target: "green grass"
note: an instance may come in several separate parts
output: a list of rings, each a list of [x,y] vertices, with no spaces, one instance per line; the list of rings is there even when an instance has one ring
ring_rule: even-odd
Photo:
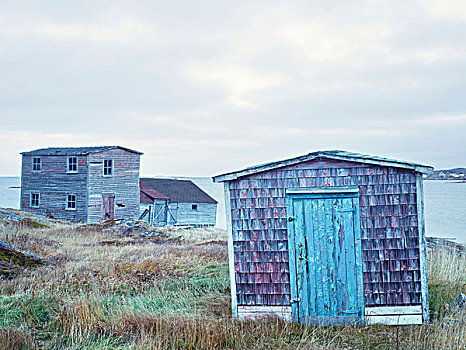
[[[196,230],[175,233],[175,237],[182,236],[179,240],[162,240],[141,244],[103,246],[98,242],[115,238],[99,228],[75,229],[69,226],[50,229],[0,227],[0,239],[7,239],[16,247],[41,254],[49,263],[20,270],[16,275],[0,282],[0,349],[259,349],[466,349],[466,330],[464,313],[455,312],[446,306],[462,291],[466,293],[466,258],[453,256],[448,252],[429,253],[430,307],[435,312],[432,325],[396,327],[378,326],[316,327],[284,322],[276,319],[259,321],[239,321],[231,318],[228,260],[223,232]]]

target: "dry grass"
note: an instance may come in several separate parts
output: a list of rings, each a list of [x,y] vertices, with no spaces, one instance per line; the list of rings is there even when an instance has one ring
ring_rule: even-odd
[[[311,327],[288,323],[276,319],[253,322],[240,322],[231,318],[227,256],[224,232],[210,229],[195,229],[187,231],[163,231],[174,239],[147,240],[125,245],[101,245],[102,240],[116,240],[115,232],[102,230],[97,227],[76,228],[68,226],[45,229],[0,226],[0,238],[9,242],[19,249],[39,254],[47,260],[46,264],[33,268],[22,269],[13,277],[0,282],[0,349],[222,349],[462,349],[466,348],[465,314],[446,307],[460,291],[466,292],[466,259],[445,251],[429,254],[431,308],[435,311],[435,323],[431,326],[385,327],[381,326]]]

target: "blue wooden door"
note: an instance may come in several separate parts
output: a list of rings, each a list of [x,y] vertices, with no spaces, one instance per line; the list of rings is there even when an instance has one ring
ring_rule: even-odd
[[[290,273],[292,308],[294,320],[305,323],[328,324],[346,324],[364,321],[364,310],[361,245],[359,218],[359,198],[357,188],[344,188],[334,189],[299,189],[287,191],[287,200],[290,264]]]

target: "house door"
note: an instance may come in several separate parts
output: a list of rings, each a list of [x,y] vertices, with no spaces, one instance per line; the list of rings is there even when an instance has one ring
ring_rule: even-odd
[[[354,188],[310,189],[287,190],[287,202],[290,266],[290,276],[293,320],[305,323],[328,324],[346,324],[364,321],[364,306],[361,246],[359,216],[359,198],[358,187]]]
[[[114,218],[114,209],[115,195],[113,194],[103,194],[102,197],[102,215],[103,221],[107,221],[115,219]]]

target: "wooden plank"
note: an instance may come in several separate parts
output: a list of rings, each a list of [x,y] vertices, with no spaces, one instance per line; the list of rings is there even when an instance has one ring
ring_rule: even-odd
[[[428,323],[429,319],[428,285],[427,261],[426,244],[425,230],[424,207],[424,198],[423,183],[422,174],[416,174],[416,188],[417,206],[418,226],[420,257],[421,288],[421,297],[423,313],[423,319],[424,323]]]
[[[422,315],[422,305],[416,305],[414,306],[400,306],[378,307],[369,307],[365,309],[365,315],[368,316],[395,315],[409,315],[407,314],[416,315]]]
[[[365,323],[370,325],[374,324],[395,325],[403,325],[422,324],[422,315],[387,315],[383,316],[365,316]]]
[[[230,283],[231,297],[232,309],[232,313],[233,317],[237,318],[238,316],[237,296],[236,289],[236,277],[234,256],[233,237],[232,233],[231,212],[231,206],[230,195],[229,182],[225,182],[224,185],[225,207],[226,213],[227,233],[228,249],[229,263]]]
[[[322,243],[325,238],[325,223],[324,210],[323,206],[324,204],[322,200],[313,200],[314,205],[313,209],[313,216],[316,224],[314,226],[317,230],[315,233],[316,241],[315,239],[316,247],[316,260],[321,262],[315,266],[316,273],[316,285],[317,295],[316,316],[325,315],[325,309],[324,305],[327,299],[324,291],[325,289],[323,278],[323,272],[326,261],[325,247]]]
[[[308,276],[306,258],[306,245],[304,233],[304,209],[303,200],[293,200],[293,207],[295,227],[295,238],[296,260],[296,270],[297,294],[299,301],[298,318],[300,319],[303,317],[308,316],[309,312],[308,283],[307,284]]]
[[[347,277],[347,272],[346,259],[344,247],[344,228],[343,217],[339,210],[341,209],[343,204],[341,199],[335,199],[334,202],[333,213],[334,211],[334,221],[333,219],[334,227],[335,246],[336,268],[336,287],[338,291],[337,302],[337,307],[339,313],[347,308],[347,302],[348,298],[346,285]]]
[[[305,232],[307,252],[306,256],[308,260],[307,264],[308,266],[308,285],[309,307],[309,315],[316,315],[316,285],[315,281],[316,281],[315,273],[316,265],[321,263],[315,260],[315,250],[316,250],[314,234],[314,230],[312,214],[312,200],[305,200],[304,210],[305,216]]]
[[[242,320],[249,319],[255,320],[264,319],[271,317],[278,317],[286,321],[292,321],[292,312],[290,306],[238,306],[238,318]]]
[[[343,228],[344,240],[344,245],[347,274],[347,281],[348,301],[347,308],[343,311],[352,310],[356,310],[358,305],[357,298],[357,282],[355,254],[354,227],[353,222],[352,203],[352,199],[343,199],[342,201],[343,207],[341,212],[343,216],[343,220],[344,224]]]
[[[359,196],[355,198],[354,197],[352,202],[353,214],[353,229],[355,240],[355,265],[357,277],[357,291],[358,307],[360,311],[360,323],[364,322],[363,318],[365,310],[364,292],[363,275],[363,263],[362,252],[361,229],[359,200]]]
[[[326,249],[327,253],[328,261],[326,272],[326,281],[327,283],[329,296],[328,311],[330,315],[338,315],[338,310],[337,300],[338,298],[336,284],[336,269],[337,259],[335,253],[334,223],[333,209],[333,205],[334,199],[324,199],[325,207],[326,229]]]
[[[351,325],[358,324],[359,320],[358,316],[345,316],[339,315],[341,316],[330,315],[332,316],[311,316],[306,318],[301,321],[306,324],[322,326],[339,325]]]
[[[298,308],[298,304],[297,279],[296,272],[297,274],[296,254],[295,233],[295,225],[293,204],[293,200],[290,196],[286,196],[286,201],[287,213],[291,220],[288,220],[287,224],[288,232],[288,241],[289,261],[290,283],[291,309],[292,317],[293,321],[297,322],[299,314]]]
[[[289,194],[330,194],[353,193],[358,193],[359,191],[358,187],[356,186],[352,186],[354,187],[333,187],[311,188],[294,188],[286,189],[286,193]]]

